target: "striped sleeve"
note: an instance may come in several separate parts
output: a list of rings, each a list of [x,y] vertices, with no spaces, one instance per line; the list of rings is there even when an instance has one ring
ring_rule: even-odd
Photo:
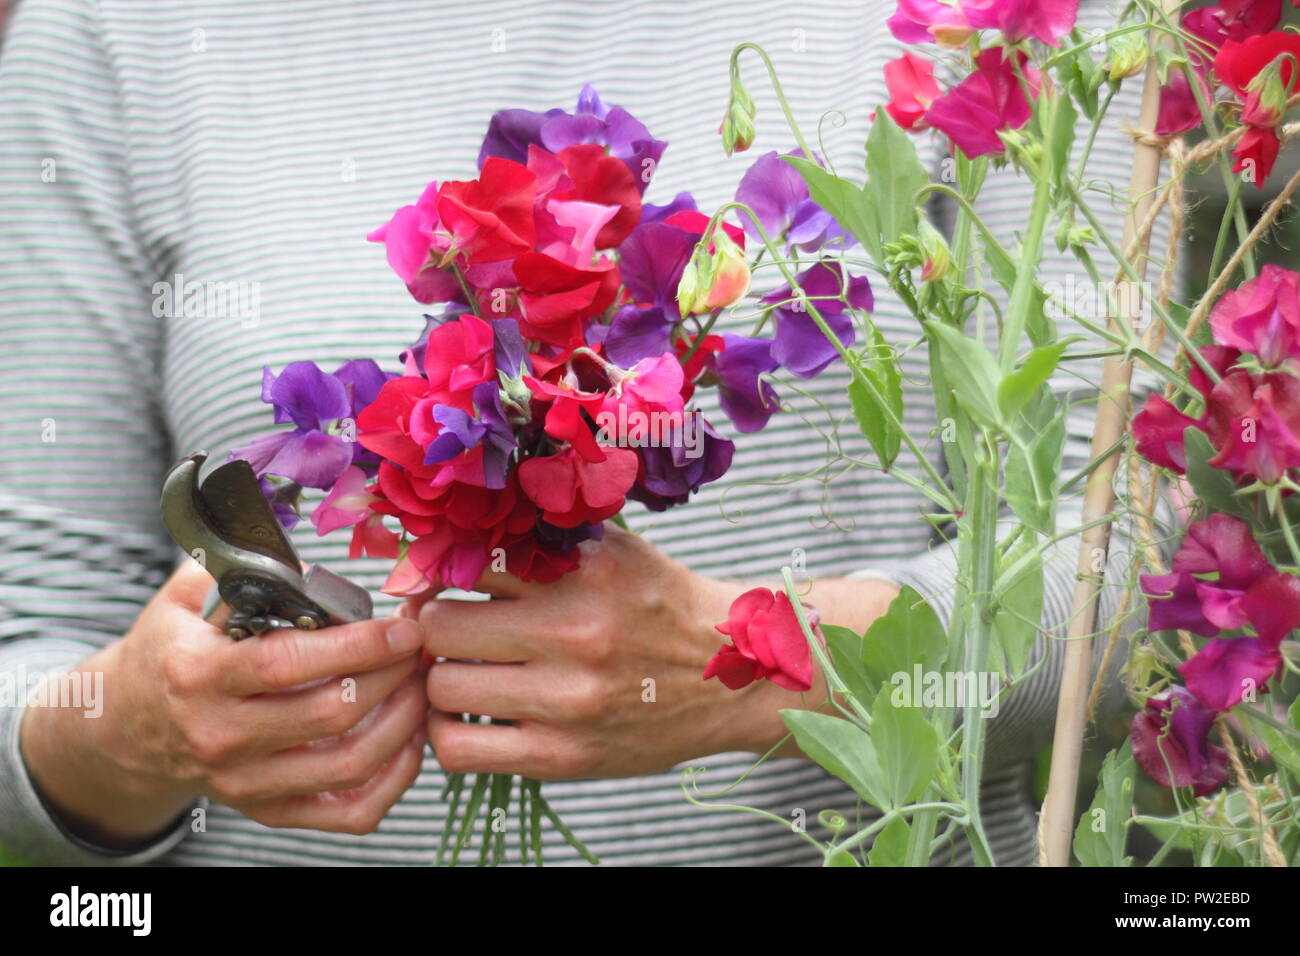
[[[128,174],[112,72],[90,3],[74,5],[23,4],[15,12],[0,67],[0,214],[7,236],[0,248],[0,538],[6,543],[0,563],[0,667],[15,683],[36,673],[66,669],[126,632],[140,609],[161,583],[172,549],[157,523],[156,478],[168,454],[158,407],[157,355],[161,330],[150,312],[146,262],[136,249],[130,207],[122,203]],[[25,770],[17,740],[24,711],[21,699],[0,713],[0,843],[48,863],[84,863],[111,859],[87,844],[76,842],[46,813]],[[121,860],[134,863],[166,851],[174,839]],[[51,71],[46,63],[57,46],[62,69]],[[149,480],[116,480],[126,469]]]

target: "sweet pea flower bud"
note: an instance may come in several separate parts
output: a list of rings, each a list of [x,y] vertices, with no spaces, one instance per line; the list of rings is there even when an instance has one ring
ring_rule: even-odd
[[[740,300],[750,290],[751,274],[742,249],[724,230],[720,229],[714,235],[713,244],[712,271],[704,311],[711,311],[729,306]]]
[[[1117,83],[1123,79],[1137,75],[1143,70],[1149,57],[1149,49],[1145,35],[1141,32],[1132,32],[1115,37],[1110,41],[1107,60],[1105,66],[1110,83]]]
[[[948,274],[951,263],[951,255],[946,239],[923,217],[919,222],[918,238],[919,238],[923,264],[921,278],[926,281],[940,281]]]
[[[719,129],[722,138],[725,153],[729,156],[735,152],[749,149],[755,138],[756,133],[754,123],[756,109],[753,101],[741,82],[738,75],[733,75],[730,94],[724,119]]]
[[[1296,65],[1293,57],[1280,56],[1257,74],[1247,85],[1241,117],[1242,122],[1248,125],[1260,127],[1272,127],[1278,124],[1286,111],[1289,94],[1287,87],[1282,78],[1282,70],[1285,62],[1288,72],[1294,72]]]
[[[743,251],[723,229],[717,229],[712,238],[712,253],[704,254],[697,250],[685,268],[677,290],[678,305],[682,314],[701,314],[732,305],[749,291],[751,275]]]

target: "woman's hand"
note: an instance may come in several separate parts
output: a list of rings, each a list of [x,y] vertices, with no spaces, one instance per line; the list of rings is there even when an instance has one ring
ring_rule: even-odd
[[[71,709],[28,708],[20,731],[23,756],[38,789],[70,828],[100,845],[122,847],[140,843],[162,831],[196,796],[205,795],[267,825],[358,833],[371,832],[418,775],[425,738],[426,702],[420,630],[414,621],[394,617],[310,631],[284,630],[236,643],[198,615],[211,579],[194,561],[186,561],[147,605],[126,637],[81,663],[78,671],[103,673],[106,703],[98,720]]]
[[[429,719],[429,739],[446,771],[513,772],[540,779],[619,777],[662,771],[688,759],[733,750],[765,752],[786,735],[778,710],[817,705],[827,696],[819,674],[812,690],[802,696],[763,681],[736,692],[701,677],[706,663],[723,641],[713,625],[725,620],[731,601],[754,584],[715,581],[695,574],[638,537],[608,529],[604,541],[584,543],[580,569],[551,584],[526,584],[503,574],[487,573],[478,587],[495,597],[491,602],[431,599],[418,611],[429,652],[440,659],[428,673],[428,695],[435,712]],[[831,618],[823,607],[823,619],[861,627],[883,609],[893,590],[877,582],[852,582],[854,594],[874,593],[868,611]],[[461,712],[512,721],[510,726],[463,723]]]

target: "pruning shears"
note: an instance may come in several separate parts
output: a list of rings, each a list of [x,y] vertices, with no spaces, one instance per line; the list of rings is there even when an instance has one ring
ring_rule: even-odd
[[[199,562],[216,579],[201,610],[202,617],[222,629],[236,641],[284,625],[306,630],[369,619],[374,614],[370,594],[363,588],[317,564],[306,571],[274,513],[249,462],[237,458],[219,465],[200,481],[200,470],[207,457],[202,451],[182,459],[170,469],[163,482],[160,504],[164,523],[175,543]]]

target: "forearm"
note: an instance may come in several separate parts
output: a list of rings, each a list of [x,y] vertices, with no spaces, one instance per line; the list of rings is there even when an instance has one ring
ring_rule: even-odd
[[[123,757],[125,744],[130,735],[121,724],[113,690],[119,688],[114,673],[118,645],[113,645],[84,660],[72,673],[89,675],[93,682],[103,675],[102,684],[108,691],[101,716],[90,718],[81,709],[66,707],[29,707],[23,717],[19,739],[22,759],[34,785],[50,812],[75,836],[109,850],[128,850],[154,841],[196,796],[145,768],[132,768]]]
[[[736,725],[743,729],[739,748],[764,754],[781,742],[775,756],[804,757],[792,739],[781,741],[789,733],[779,713],[784,709],[816,709],[826,704],[828,697],[825,681],[819,668],[814,667],[812,689],[803,693],[788,691],[768,681],[758,681],[738,691],[730,692],[737,707],[745,715]],[[803,603],[816,608],[822,623],[846,627],[860,634],[865,632],[875,620],[886,612],[899,589],[889,581],[871,578],[861,579],[827,578],[799,584]],[[784,581],[766,582],[711,582],[715,593],[714,606],[722,608],[713,624],[723,622],[731,600],[751,587],[764,586],[784,591]],[[709,652],[715,651],[721,639],[714,630],[708,640],[712,642]]]

